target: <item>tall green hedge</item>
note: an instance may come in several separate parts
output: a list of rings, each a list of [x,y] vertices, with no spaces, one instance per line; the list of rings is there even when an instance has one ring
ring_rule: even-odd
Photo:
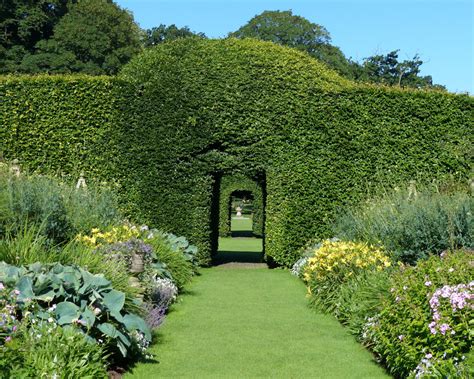
[[[231,176],[226,176],[222,178],[220,186],[219,203],[219,235],[222,237],[231,236],[231,220],[230,215],[231,211],[230,206],[230,197],[234,191],[248,191],[252,193],[253,197],[253,209],[252,226],[253,234],[259,237],[263,236],[264,208],[264,197],[263,188],[255,181],[239,174]]]
[[[1,141],[6,141],[1,148],[8,157],[18,156],[34,170],[76,172],[80,168],[93,175],[115,183],[129,212],[144,222],[187,236],[201,247],[203,261],[207,261],[217,238],[220,184],[224,177],[238,172],[256,181],[266,192],[265,246],[267,257],[288,266],[296,259],[298,248],[314,236],[325,237],[330,234],[330,223],[340,208],[358,201],[381,186],[391,186],[415,179],[422,182],[450,178],[466,180],[471,172],[473,116],[474,100],[469,96],[358,85],[345,80],[314,59],[298,51],[255,40],[178,40],[149,50],[130,62],[117,78],[76,78],[0,79]]]
[[[89,177],[94,176],[102,177],[104,172],[111,169],[114,163],[110,142],[110,133],[120,116],[117,109],[119,100],[115,95],[115,80],[107,77],[73,76],[44,76],[14,76],[0,77],[0,149],[4,154],[6,159],[18,158],[23,168],[33,170],[63,174],[79,177],[81,171],[87,171]]]

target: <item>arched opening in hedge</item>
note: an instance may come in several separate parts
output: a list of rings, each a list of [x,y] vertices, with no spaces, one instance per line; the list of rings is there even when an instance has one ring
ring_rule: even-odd
[[[254,237],[253,228],[253,206],[254,196],[252,192],[247,190],[235,190],[229,195],[227,203],[227,211],[226,226],[228,230],[227,236],[234,238],[239,237],[246,237],[250,238]]]
[[[264,233],[264,180],[257,181],[238,173],[237,175],[227,175],[222,178],[220,187],[219,222],[219,236],[224,237],[237,236],[231,232],[232,214],[236,212],[237,201],[242,209],[244,217],[247,216],[251,218],[251,233],[250,237],[263,237]]]
[[[266,194],[266,174],[262,171],[243,170],[235,167],[212,175],[213,180],[210,213],[211,256],[213,263],[221,263],[229,261],[244,262],[262,262],[264,257],[265,241],[265,216]],[[259,240],[262,248],[253,254],[233,252],[223,259],[222,253],[226,248],[218,244],[221,237],[232,237]],[[250,230],[231,231],[232,217],[236,218],[236,209],[237,203],[241,206],[243,213],[241,218],[234,219],[234,224],[243,221],[244,226],[248,226],[250,220]],[[247,200],[246,205],[241,201],[245,198],[252,201],[251,215],[247,208],[250,204]]]

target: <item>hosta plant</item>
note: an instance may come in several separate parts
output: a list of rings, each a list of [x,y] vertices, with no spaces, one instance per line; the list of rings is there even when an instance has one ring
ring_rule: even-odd
[[[0,262],[0,280],[6,287],[19,291],[18,298],[19,303],[26,303],[32,300],[38,304],[37,316],[44,319],[51,318],[51,313],[46,310],[52,310],[53,317],[59,326],[72,325],[79,325],[92,339],[106,341],[114,353],[118,351],[125,357],[129,356],[131,351],[135,351],[136,344],[132,334],[137,333],[144,336],[146,340],[151,340],[150,332],[144,320],[138,315],[124,311],[125,294],[112,288],[111,283],[101,275],[94,275],[77,266],[64,266],[60,264],[43,265],[39,263],[17,267]]]

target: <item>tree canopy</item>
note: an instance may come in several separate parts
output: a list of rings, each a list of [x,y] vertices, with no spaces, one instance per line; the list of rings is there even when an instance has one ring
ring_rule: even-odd
[[[11,72],[16,71],[23,57],[34,52],[36,44],[41,40],[49,39],[52,36],[54,27],[62,16],[67,12],[68,5],[76,1],[68,0],[41,0],[37,1],[25,0],[1,0],[0,5],[0,73]]]
[[[440,89],[444,89],[444,87],[439,85],[433,85],[432,76],[420,76],[420,66],[424,63],[417,54],[410,60],[399,61],[398,56],[399,50],[394,50],[384,55],[382,54],[372,56],[365,59],[362,66],[361,79],[366,81],[385,84],[393,86],[402,86],[418,88],[433,87]]]
[[[401,86],[418,88],[433,87],[444,89],[441,85],[433,85],[431,76],[420,76],[420,66],[424,63],[417,54],[410,60],[398,61],[398,49],[383,55],[375,55],[364,59],[362,63],[356,62],[345,56],[339,47],[332,45],[330,33],[321,25],[314,23],[303,17],[295,15],[290,11],[266,11],[254,17],[246,24],[233,33],[229,33],[229,36],[239,38],[254,38],[272,42],[305,51],[310,55],[322,61],[345,77],[350,79],[393,86]]]
[[[83,0],[79,2],[67,1],[50,2],[40,1],[37,8],[30,5],[31,1],[21,1],[22,5],[17,5],[15,14],[19,17],[16,28],[18,37],[1,41],[5,51],[3,57],[7,64],[4,70],[10,72],[22,72],[33,73],[46,71],[51,73],[80,72],[92,74],[115,74],[121,66],[129,61],[131,57],[141,50],[140,31],[131,14],[117,6],[113,1]],[[23,27],[25,20],[29,20],[30,28]],[[35,17],[26,10],[31,8],[35,13]],[[29,16],[21,17],[22,12],[26,12]],[[11,22],[5,19],[4,24]]]
[[[339,48],[330,44],[331,40],[330,34],[324,26],[311,22],[307,19],[293,14],[291,10],[286,11],[265,11],[251,19],[248,23],[243,26],[236,31],[228,34],[230,37],[241,38],[254,38],[271,42],[295,48],[306,52],[324,62],[337,71],[346,76],[351,77],[351,64],[346,58]]]
[[[165,42],[167,42],[181,38],[187,38],[191,37],[206,38],[205,34],[200,32],[198,33],[191,31],[187,26],[179,28],[174,24],[167,26],[161,23],[158,27],[154,27],[146,30],[145,34],[146,34],[144,43],[145,47],[155,46],[156,45]]]

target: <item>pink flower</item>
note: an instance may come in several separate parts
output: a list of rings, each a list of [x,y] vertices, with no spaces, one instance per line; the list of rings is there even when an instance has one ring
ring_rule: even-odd
[[[13,339],[9,336],[8,335],[5,339],[6,344],[7,343],[11,341]]]
[[[2,282],[0,282],[0,290],[6,289],[5,288]]]
[[[20,293],[20,291],[16,289],[15,288],[14,293],[15,295],[19,295]]]
[[[401,342],[404,338],[404,335],[399,335],[398,338]]]

